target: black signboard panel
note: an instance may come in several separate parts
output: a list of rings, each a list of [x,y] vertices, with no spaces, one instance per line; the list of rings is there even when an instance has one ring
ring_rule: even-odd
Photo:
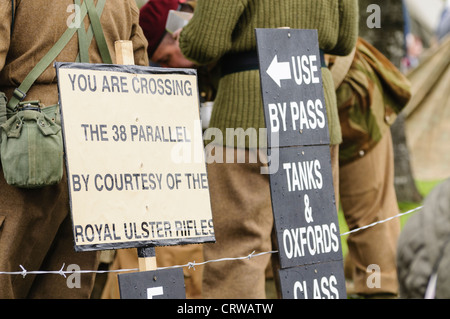
[[[280,29],[256,29],[257,46],[260,69],[260,77],[265,120],[268,133],[268,150],[271,160],[269,176],[272,204],[281,270],[279,272],[283,298],[346,298],[339,226],[334,191],[330,158],[329,135],[321,68],[324,58],[319,49],[317,30]]]
[[[329,144],[329,135],[325,102],[323,89],[321,69],[321,58],[318,45],[317,30],[269,29],[256,29],[256,33],[260,68],[262,92],[266,125],[269,134],[273,134],[272,138],[268,138],[268,147],[303,145]]]
[[[336,261],[334,262],[322,263],[318,264],[301,266],[280,270],[279,274],[283,300],[284,299],[346,299],[346,293],[345,278],[342,271],[336,271],[336,269],[342,268],[342,261]]]
[[[159,270],[120,274],[118,275],[119,287],[121,299],[186,299],[183,270],[180,268],[174,268],[172,269],[163,269]]]
[[[280,160],[278,173],[270,175],[270,183],[273,211],[279,247],[281,268],[327,261],[342,259],[339,227],[335,202],[331,168],[329,145],[298,147],[279,148],[279,156]]]

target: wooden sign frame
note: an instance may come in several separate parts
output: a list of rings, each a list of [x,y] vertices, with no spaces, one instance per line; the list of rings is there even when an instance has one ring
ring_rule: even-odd
[[[55,64],[57,74],[70,201],[76,251],[148,247],[215,242],[198,105],[198,92],[196,71],[192,69],[174,69],[147,67],[131,65],[88,64],[59,62]]]

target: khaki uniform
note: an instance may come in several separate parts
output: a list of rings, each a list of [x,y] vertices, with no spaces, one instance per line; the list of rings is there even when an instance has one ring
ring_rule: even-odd
[[[404,76],[384,57],[369,44],[362,39],[358,39],[354,56],[330,58],[330,66],[337,88],[336,92],[340,122],[342,130],[343,142],[340,146],[339,159],[339,184],[340,200],[349,229],[355,229],[398,214],[398,207],[394,185],[394,158],[390,125],[395,121],[396,115],[406,104],[410,97],[410,85]],[[396,257],[396,246],[400,231],[400,223],[397,218],[388,222],[350,234],[347,239],[349,250],[348,260],[351,268],[351,273],[356,293],[365,295],[382,294],[398,294],[398,285],[395,261]],[[369,278],[374,273],[367,267],[371,265],[376,265],[380,271],[380,285],[371,285]],[[338,79],[343,73],[347,76]]]
[[[299,29],[318,29],[320,48],[328,53],[346,55],[353,49],[356,40],[358,10],[357,1],[351,0],[329,1],[268,0],[254,1],[243,1],[199,0],[193,17],[180,34],[180,47],[183,54],[190,59],[201,65],[219,61],[219,66],[224,68],[224,60],[230,60],[237,64],[237,57],[244,53],[256,53],[255,28],[268,28],[289,27]],[[273,223],[268,176],[260,174],[260,167],[264,164],[258,160],[256,163],[249,162],[241,163],[208,163],[208,178],[210,190],[216,243],[204,245],[204,254],[206,261],[228,257],[239,257],[246,256],[254,251],[258,253],[268,251],[272,249],[271,236]],[[217,135],[212,142],[223,149],[224,155],[228,149],[237,157],[243,155],[252,157],[250,141],[258,141],[258,146],[262,148],[268,137],[258,135],[259,129],[265,127],[262,103],[259,70],[253,69],[224,75],[220,80],[209,127],[219,129],[225,138],[228,128],[242,128],[238,132],[256,132],[256,137],[251,134],[246,138],[243,133],[239,137],[244,143],[237,145],[234,138],[227,138],[222,142]],[[271,255],[264,255],[249,260],[227,261],[205,265],[202,291],[204,298],[264,298],[265,294],[264,285],[266,268]],[[322,75],[330,136],[335,155],[337,146],[341,141],[341,136],[334,89],[331,74],[328,69],[322,67]]]
[[[57,185],[36,189],[21,189],[7,185],[1,170],[0,175],[0,271],[21,271],[20,265],[29,270],[59,270],[64,265],[76,264],[83,270],[96,270],[98,265],[97,252],[87,252],[75,253],[69,209],[68,190],[66,177]],[[11,1],[0,1],[0,89],[9,99],[13,90],[20,84],[31,69],[50,49],[65,30],[74,17],[69,6],[74,4],[72,0],[62,0],[54,1],[44,0],[22,1],[18,0],[16,4],[14,31],[10,38],[10,31],[12,16]],[[0,298],[85,298],[90,296],[95,274],[81,274],[81,288],[69,288],[63,276],[51,274],[34,276],[28,275],[24,278],[20,275],[0,275]],[[138,24],[139,11],[134,0],[107,0],[101,18],[103,29],[113,62],[115,62],[114,44],[115,40],[133,40],[135,64],[148,65],[146,50],[147,42]],[[58,103],[58,96],[55,70],[51,64],[29,91],[26,100],[39,100],[47,106]],[[78,41],[76,33],[69,43],[57,57],[56,61],[75,61],[78,51]],[[101,58],[94,40],[89,49],[90,63],[102,63]],[[86,16],[85,22],[87,27],[89,20]]]

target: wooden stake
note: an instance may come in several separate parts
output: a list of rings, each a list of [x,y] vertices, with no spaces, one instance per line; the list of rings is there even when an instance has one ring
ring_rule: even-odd
[[[115,42],[116,62],[117,64],[126,65],[134,65],[134,58],[132,41],[126,40],[120,40]],[[139,269],[141,271],[145,271],[156,270],[157,268],[155,249],[155,247],[149,247],[137,248],[138,253]]]
[[[126,65],[134,65],[134,61],[133,46],[132,41],[126,40],[120,40],[115,42],[115,47],[117,64]]]
[[[155,247],[145,247],[143,248],[137,248],[138,252],[139,270],[142,271],[156,270],[157,268],[155,249]]]

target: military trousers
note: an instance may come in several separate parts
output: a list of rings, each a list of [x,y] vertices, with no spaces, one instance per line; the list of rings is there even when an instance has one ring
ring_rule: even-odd
[[[376,146],[362,157],[341,167],[339,172],[340,200],[346,221],[350,230],[362,227],[398,214],[399,210],[394,185],[394,164],[392,138],[389,129]],[[385,293],[398,294],[398,285],[396,267],[396,251],[397,243],[400,232],[400,222],[398,218],[349,234],[347,240],[352,276],[356,293],[366,295]]]
[[[7,272],[23,271],[22,267],[28,271],[50,271],[97,270],[98,264],[98,252],[75,252],[71,220],[69,212],[69,201],[66,175],[59,184],[36,189],[22,189],[8,185],[3,176],[3,172],[0,166],[0,271]],[[38,298],[42,299],[63,298],[89,298],[94,284],[95,272],[85,274],[66,274],[66,277],[58,274],[16,275],[0,274],[0,298]]]

